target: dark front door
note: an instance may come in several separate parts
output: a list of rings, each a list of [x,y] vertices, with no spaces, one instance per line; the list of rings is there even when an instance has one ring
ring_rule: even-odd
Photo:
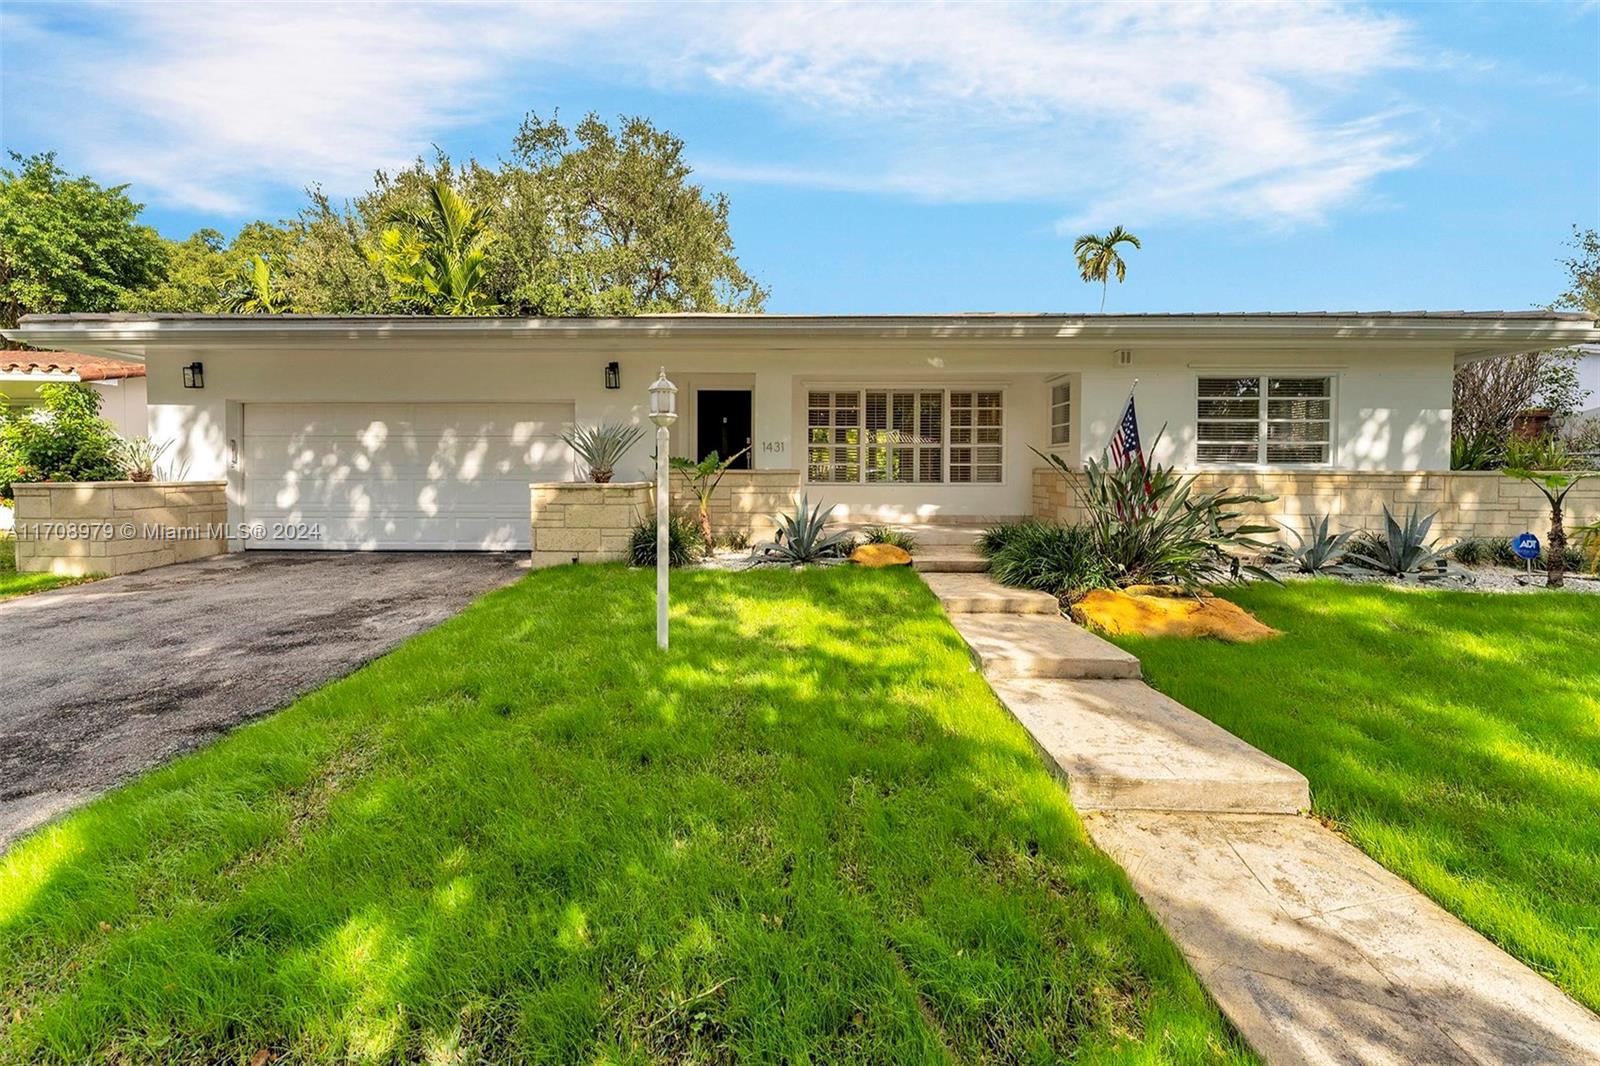
[[[696,460],[702,460],[714,450],[723,460],[744,449],[744,453],[733,465],[733,469],[751,469],[749,450],[752,430],[752,404],[750,390],[700,390],[697,394],[698,435]]]

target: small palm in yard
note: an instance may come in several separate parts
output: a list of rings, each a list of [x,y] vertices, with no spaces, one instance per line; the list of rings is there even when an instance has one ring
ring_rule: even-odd
[[[748,450],[748,446],[723,460],[715,449],[698,463],[686,457],[671,457],[670,464],[672,469],[683,474],[690,489],[695,495],[698,507],[697,518],[702,540],[708,549],[716,543],[710,516],[711,500],[724,475]]]
[[[1588,471],[1540,471],[1508,468],[1503,472],[1508,476],[1531,483],[1547,499],[1550,509],[1550,530],[1545,553],[1547,557],[1547,587],[1560,588],[1564,586],[1567,569],[1567,554],[1568,542],[1564,521],[1564,510],[1566,498],[1577,485],[1588,479],[1600,477],[1600,472]]]

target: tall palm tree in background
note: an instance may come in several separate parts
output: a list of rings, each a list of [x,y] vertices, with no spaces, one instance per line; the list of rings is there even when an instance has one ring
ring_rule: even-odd
[[[488,227],[487,213],[471,204],[441,177],[430,183],[424,205],[397,213],[380,235],[379,246],[371,255],[402,300],[427,313],[462,315],[486,313],[496,310],[488,291],[488,248],[493,236]]]
[[[1121,244],[1128,244],[1136,249],[1142,247],[1139,238],[1119,225],[1105,235],[1087,234],[1078,237],[1074,245],[1074,251],[1082,279],[1086,282],[1099,281],[1102,285],[1102,298],[1100,310],[1104,310],[1110,276],[1114,273],[1119,283],[1125,280],[1126,264],[1116,248]]]
[[[221,304],[226,312],[237,314],[282,314],[292,310],[290,298],[276,285],[267,257],[254,254],[243,264],[232,281],[221,289]]]

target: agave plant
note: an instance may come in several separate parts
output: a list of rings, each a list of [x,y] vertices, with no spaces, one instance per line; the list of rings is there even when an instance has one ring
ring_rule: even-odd
[[[1445,555],[1427,535],[1438,512],[1422,517],[1413,504],[1403,525],[1384,504],[1384,529],[1381,534],[1363,538],[1358,549],[1348,553],[1352,561],[1371,569],[1394,576],[1415,580],[1434,580],[1444,576],[1447,564]]]
[[[793,514],[777,514],[772,516],[777,526],[773,538],[753,546],[751,562],[776,562],[797,565],[846,556],[855,546],[854,538],[846,531],[827,532],[825,528],[834,506],[810,505],[807,497],[802,495]]]
[[[1293,546],[1284,544],[1277,547],[1278,557],[1294,565],[1297,572],[1311,574],[1344,572],[1345,566],[1346,545],[1355,534],[1354,529],[1332,534],[1330,528],[1331,516],[1324,515],[1310,521],[1305,535],[1290,527],[1285,527],[1297,543]]]
[[[577,426],[561,435],[561,439],[568,444],[588,468],[590,480],[596,483],[607,483],[612,479],[615,465],[632,445],[642,437],[644,432],[642,427],[620,423],[608,423],[593,427]]]
[[[1086,462],[1081,479],[1059,456],[1033,450],[1062,474],[1077,497],[1107,581],[1122,587],[1139,584],[1171,584],[1193,592],[1206,585],[1239,582],[1245,574],[1276,583],[1277,577],[1263,567],[1243,563],[1239,554],[1263,554],[1271,547],[1254,536],[1277,531],[1275,526],[1247,524],[1241,504],[1272,502],[1276,496],[1195,491],[1196,477],[1179,475],[1169,466],[1147,463],[1114,464],[1108,453]]]

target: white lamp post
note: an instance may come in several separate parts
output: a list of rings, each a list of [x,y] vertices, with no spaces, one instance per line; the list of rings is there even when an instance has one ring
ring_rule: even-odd
[[[668,515],[670,504],[669,481],[669,428],[676,420],[676,386],[668,380],[663,367],[657,380],[650,388],[650,417],[657,427],[657,476],[656,499],[657,537],[657,643],[661,650],[668,648],[668,574],[670,551]]]

